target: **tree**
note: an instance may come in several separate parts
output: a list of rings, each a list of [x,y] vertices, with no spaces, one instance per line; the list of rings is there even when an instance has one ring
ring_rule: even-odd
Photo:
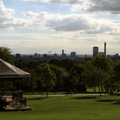
[[[99,67],[94,66],[91,62],[92,61],[89,61],[85,62],[85,69],[82,75],[83,75],[84,79],[84,84],[85,84],[87,88],[91,88],[98,87],[99,89],[100,94],[101,96],[101,92],[100,88],[104,83],[104,81],[106,77],[106,73]]]
[[[82,73],[84,72],[84,66],[80,63],[76,63],[78,64],[74,65],[74,68],[73,66],[70,72],[70,77],[71,87],[72,85],[73,89],[76,89],[77,87],[78,90],[84,92],[82,91],[86,91],[86,89],[83,83]]]
[[[55,85],[56,76],[54,72],[50,69],[49,65],[45,64],[42,64],[42,66],[37,66],[36,69],[38,76],[39,74],[39,79],[41,82],[42,86],[46,89],[47,93],[47,98],[48,96],[48,94],[49,90],[53,89],[53,88]]]
[[[56,83],[55,89],[60,90],[58,89],[63,90],[64,89],[66,82],[66,81],[69,77],[69,73],[65,68],[61,67],[60,67],[56,65],[49,64],[50,70],[51,68],[52,72],[53,70],[56,76],[55,85]],[[68,83],[67,82],[67,84],[68,84]]]
[[[106,80],[109,80],[110,78],[110,72],[113,68],[114,64],[112,60],[110,59],[112,58],[107,57],[104,55],[100,55],[95,57],[91,60],[92,65],[95,65],[93,66],[98,67],[96,68],[100,70],[101,68],[101,72],[102,70],[105,76],[106,74],[106,78],[105,78],[103,83],[102,81],[101,87],[102,93],[103,91],[103,86],[106,90],[104,82],[105,84]]]
[[[37,84],[38,77],[35,70],[31,68],[32,69],[30,69],[26,67],[22,69],[30,73],[31,74],[29,78],[24,78],[22,84],[23,82],[22,86],[25,88],[27,88],[33,90],[37,88],[38,87]]]
[[[107,57],[104,55],[98,55],[100,56],[96,56],[91,60],[92,64],[98,68],[100,68],[105,71],[106,71],[110,70],[113,66],[113,60],[112,62],[111,58]]]
[[[9,48],[5,47],[0,47],[0,58],[12,64],[14,64],[12,55],[11,54],[11,50]]]
[[[54,60],[55,59],[52,60],[48,63],[55,65],[65,68],[69,73],[71,69],[74,65],[76,63],[74,62],[76,61],[68,59]]]
[[[110,71],[110,76],[111,74],[110,79],[107,79],[105,85],[107,89],[108,87],[108,90],[110,93],[115,91],[117,91],[115,90],[120,91],[120,62],[118,61],[119,62],[115,62],[114,65],[113,69]]]

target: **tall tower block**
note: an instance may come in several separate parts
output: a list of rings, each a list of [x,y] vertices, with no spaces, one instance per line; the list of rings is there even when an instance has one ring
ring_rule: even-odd
[[[64,50],[62,50],[62,55],[64,55]]]
[[[104,44],[104,53],[106,57],[106,41]]]
[[[97,47],[93,47],[93,57],[97,56],[98,54],[99,48]]]

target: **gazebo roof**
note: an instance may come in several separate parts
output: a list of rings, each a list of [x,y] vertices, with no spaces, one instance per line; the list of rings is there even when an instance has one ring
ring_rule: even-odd
[[[24,71],[16,67],[5,61],[1,59],[0,60],[0,78],[20,78],[29,77],[30,75],[30,73]]]

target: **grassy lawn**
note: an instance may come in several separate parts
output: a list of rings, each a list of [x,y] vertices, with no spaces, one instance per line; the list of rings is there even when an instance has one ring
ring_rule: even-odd
[[[43,97],[31,97],[27,98],[27,105],[32,108],[32,111],[25,111],[7,112],[1,112],[0,110],[0,120],[119,120],[120,118],[120,96],[112,95],[114,96],[111,95],[107,96],[67,96],[47,97],[49,98]]]
[[[86,92],[88,92],[92,93],[93,91],[92,87],[91,89],[89,88],[87,88]],[[97,93],[99,93],[99,90],[97,86],[96,88],[95,88]],[[106,91],[104,90],[103,88],[104,92]]]

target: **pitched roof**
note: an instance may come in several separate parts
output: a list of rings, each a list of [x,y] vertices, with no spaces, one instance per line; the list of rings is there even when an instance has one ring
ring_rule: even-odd
[[[16,67],[5,61],[1,59],[0,60],[0,78],[20,78],[29,77],[30,75],[30,73],[24,71]]]

